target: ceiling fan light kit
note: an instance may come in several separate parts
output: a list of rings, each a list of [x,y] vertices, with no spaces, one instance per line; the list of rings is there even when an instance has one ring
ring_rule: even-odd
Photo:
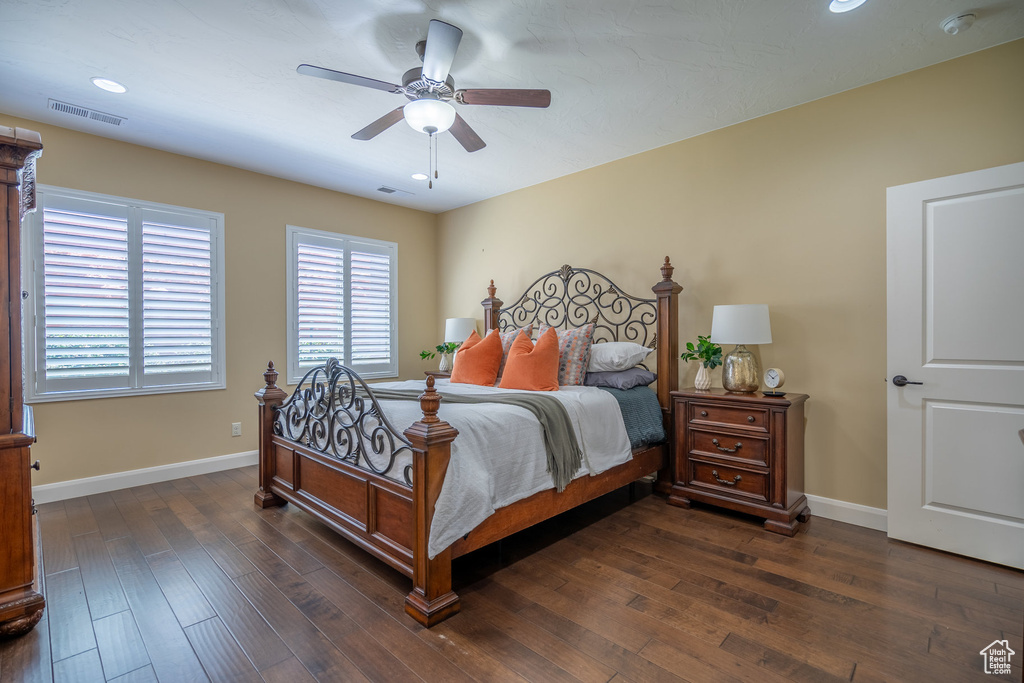
[[[430,135],[445,132],[451,127],[455,120],[456,113],[454,107],[447,102],[436,99],[423,98],[415,100],[404,106],[404,116],[407,123],[415,130]]]
[[[487,145],[456,111],[451,102],[467,106],[510,106],[544,108],[549,106],[551,99],[550,91],[533,89],[470,89],[456,90],[454,82],[449,73],[463,33],[458,27],[438,20],[430,20],[427,39],[416,46],[423,62],[422,68],[411,69],[404,74],[401,85],[306,64],[301,65],[296,69],[299,74],[311,76],[403,95],[411,101],[404,106],[393,110],[351,136],[357,140],[370,140],[404,118],[414,130],[425,133],[433,139],[435,135],[449,130],[467,152],[475,152]]]

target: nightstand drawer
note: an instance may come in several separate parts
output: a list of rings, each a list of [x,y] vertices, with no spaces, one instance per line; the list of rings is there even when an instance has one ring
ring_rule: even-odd
[[[720,432],[707,432],[694,429],[690,431],[691,442],[690,447],[690,453],[696,455],[704,454],[729,459],[740,459],[767,468],[768,440],[748,435],[724,434]]]
[[[693,424],[726,425],[749,429],[755,429],[764,433],[768,428],[768,411],[762,408],[697,402],[693,402],[688,404],[689,412],[688,420]]]
[[[761,502],[767,502],[769,491],[769,477],[767,473],[760,473],[719,464],[691,459],[690,486],[715,489],[733,496],[741,496]]]

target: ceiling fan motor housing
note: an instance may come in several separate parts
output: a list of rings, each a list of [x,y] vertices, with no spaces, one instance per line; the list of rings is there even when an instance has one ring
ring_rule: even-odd
[[[414,68],[409,70],[403,75],[402,82],[405,94],[410,100],[420,99],[425,96],[432,96],[436,99],[450,99],[454,96],[455,86],[453,78],[449,75],[444,84],[439,84],[422,77],[422,68]]]

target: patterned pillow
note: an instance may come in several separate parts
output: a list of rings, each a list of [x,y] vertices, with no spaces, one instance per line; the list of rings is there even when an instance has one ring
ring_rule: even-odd
[[[524,332],[528,338],[532,338],[533,327],[533,323],[531,323],[522,328],[513,328],[501,333],[500,334],[503,351],[503,355],[498,374],[498,378],[502,376],[506,362],[507,362],[510,349],[519,332]]]
[[[559,343],[559,384],[565,386],[582,385],[587,371],[595,327],[594,322],[578,328],[565,330],[556,330]],[[543,334],[549,327],[541,326],[539,333]]]

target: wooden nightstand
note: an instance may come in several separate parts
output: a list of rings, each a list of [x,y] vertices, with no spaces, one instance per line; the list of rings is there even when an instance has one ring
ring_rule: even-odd
[[[446,379],[450,378],[451,374],[450,372],[432,371],[424,371],[425,376],[432,376],[436,379]]]
[[[804,494],[804,403],[809,396],[800,394],[788,394],[783,397],[765,397],[760,394],[740,394],[718,389],[703,391],[689,389],[673,392],[674,452],[674,482],[668,502],[688,509],[692,500],[715,505],[765,518],[764,528],[792,537],[798,529],[797,522],[806,522],[810,514]]]

